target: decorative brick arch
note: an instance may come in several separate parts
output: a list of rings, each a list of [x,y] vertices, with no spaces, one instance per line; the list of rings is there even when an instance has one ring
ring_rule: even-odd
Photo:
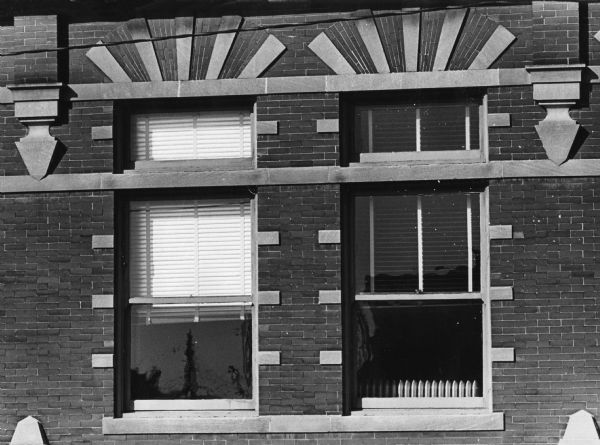
[[[398,72],[488,69],[512,43],[516,38],[509,30],[476,11],[464,8],[430,12],[406,11],[400,14],[378,14],[370,17],[363,10],[360,15],[365,18],[335,23],[319,35],[309,44],[309,48],[327,65],[337,74],[357,74]]]
[[[98,43],[115,44],[106,46],[98,46],[91,49],[86,53],[87,58],[92,62],[113,82],[175,81],[232,78],[257,78],[285,51],[285,46],[274,36],[263,30],[244,31],[241,27],[243,18],[236,16],[226,16],[221,18],[196,18],[190,17],[156,20],[137,19],[131,20],[119,26]],[[186,37],[168,38],[181,35]],[[131,41],[135,43],[117,43]]]

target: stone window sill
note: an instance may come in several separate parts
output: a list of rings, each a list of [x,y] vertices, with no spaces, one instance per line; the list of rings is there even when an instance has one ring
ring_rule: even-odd
[[[179,434],[258,433],[326,433],[351,432],[469,431],[491,431],[504,429],[504,416],[502,412],[492,413],[479,413],[441,414],[362,415],[340,416],[312,415],[253,416],[217,417],[202,417],[200,412],[197,417],[181,416],[171,413],[164,413],[167,417],[143,417],[136,414],[121,418],[103,418],[103,435],[166,434]]]

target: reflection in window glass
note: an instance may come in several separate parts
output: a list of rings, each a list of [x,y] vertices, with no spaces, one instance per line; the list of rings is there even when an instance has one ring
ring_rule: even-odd
[[[480,218],[478,193],[439,193],[416,195],[375,195],[355,197],[354,225],[355,247],[355,292],[363,293],[477,292],[480,287]]]
[[[354,109],[354,156],[363,153],[475,150],[479,150],[479,101],[461,98],[454,100],[420,100],[403,102],[399,101],[381,104],[357,105]]]
[[[251,313],[242,306],[224,307],[195,307],[176,305],[136,305],[131,307],[131,343],[130,370],[132,399],[252,399]]]
[[[482,397],[482,301],[456,300],[441,302],[356,302],[354,313],[354,346],[356,394],[359,398],[366,397]]]

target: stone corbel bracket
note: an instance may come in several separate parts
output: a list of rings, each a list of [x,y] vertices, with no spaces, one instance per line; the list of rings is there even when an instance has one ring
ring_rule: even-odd
[[[18,150],[30,175],[39,181],[48,174],[51,163],[55,153],[58,141],[50,133],[50,126],[55,123],[59,113],[59,102],[61,83],[49,83],[47,84],[29,84],[9,85],[8,87],[11,91],[15,107],[15,116],[28,130],[26,136],[20,139],[16,144]]]
[[[581,92],[581,74],[585,65],[577,65],[560,65],[530,66],[526,68],[530,75],[530,79],[533,85],[533,97],[536,102],[547,110],[547,115],[535,128],[549,159],[559,166],[567,160],[575,142],[580,125],[570,117],[569,111],[577,102],[580,98]]]

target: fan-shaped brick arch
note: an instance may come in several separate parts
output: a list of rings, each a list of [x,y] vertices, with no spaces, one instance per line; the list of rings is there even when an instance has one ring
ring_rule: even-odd
[[[389,72],[426,71],[476,69],[487,69],[497,60],[516,38],[510,31],[477,11],[464,8],[454,8],[443,11],[422,12],[409,10],[398,13],[378,14],[353,21],[336,23],[319,35],[309,44],[309,48],[327,65],[337,74]],[[385,56],[386,68],[382,69],[382,64],[373,63],[378,58],[377,49],[381,47]],[[372,23],[377,32],[368,35],[360,31],[366,22]]]
[[[200,18],[186,17],[171,19],[137,19],[131,20],[113,30],[101,43],[116,43],[116,45],[94,47],[87,52],[86,56],[93,63],[113,82],[173,81],[180,80],[194,80],[243,77],[248,78],[259,77],[285,50],[285,46],[274,36],[263,30],[241,30],[242,18],[237,16],[227,16],[219,18]],[[125,43],[134,40],[136,43]]]

